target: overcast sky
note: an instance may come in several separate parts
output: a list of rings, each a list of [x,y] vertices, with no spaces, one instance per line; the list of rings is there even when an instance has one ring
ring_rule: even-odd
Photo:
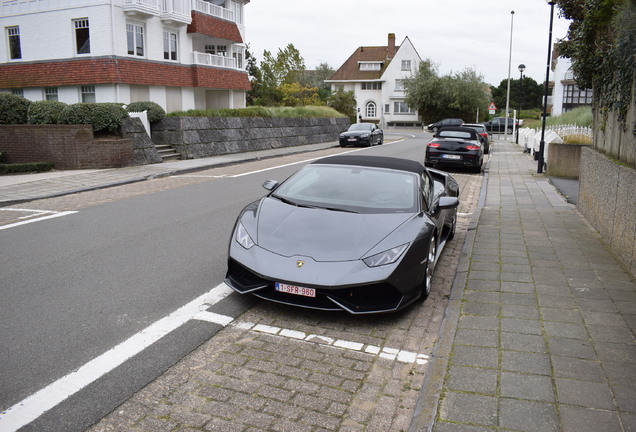
[[[297,0],[251,0],[245,7],[247,42],[259,63],[263,58],[263,51],[268,50],[274,54],[291,43],[297,48],[304,59],[307,69],[312,69],[325,62],[337,70],[359,46],[386,46],[388,33],[395,33],[398,46],[408,36],[423,60],[429,58],[438,65],[441,74],[472,68],[484,76],[484,81],[496,86],[508,76],[510,45],[511,11],[515,12],[513,16],[511,78],[519,79],[518,64],[526,64],[525,74],[541,84],[545,79],[550,10],[546,0]],[[570,22],[560,17],[555,6],[553,40],[565,37]]]

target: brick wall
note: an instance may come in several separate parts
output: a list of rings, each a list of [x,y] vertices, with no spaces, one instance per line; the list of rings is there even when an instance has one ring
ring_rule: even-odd
[[[0,151],[6,154],[7,162],[12,163],[39,162],[52,162],[56,169],[79,169],[120,167],[132,164],[133,158],[133,147],[131,141],[127,139],[94,139],[91,125],[0,125]]]

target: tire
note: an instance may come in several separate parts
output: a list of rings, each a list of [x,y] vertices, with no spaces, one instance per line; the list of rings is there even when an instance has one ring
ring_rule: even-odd
[[[451,240],[455,237],[457,221],[457,209],[455,209],[454,213],[453,211],[452,222],[451,227],[448,235],[447,240]]]
[[[432,234],[429,244],[429,246],[427,254],[425,275],[422,288],[421,299],[423,301],[429,296],[431,289],[432,283],[432,279],[435,267],[436,262],[435,261],[437,249],[437,244],[436,235]]]
[[[382,145],[383,143],[383,134],[380,138],[379,143],[377,144]]]

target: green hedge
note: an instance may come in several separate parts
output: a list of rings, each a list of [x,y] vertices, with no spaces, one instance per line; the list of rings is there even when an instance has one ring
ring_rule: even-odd
[[[60,117],[62,112],[66,106],[68,105],[62,102],[45,100],[43,101],[32,102],[28,109],[27,123],[31,124],[56,124],[60,123]]]
[[[156,122],[161,120],[166,116],[166,112],[161,106],[156,103],[148,101],[140,101],[138,102],[133,102],[127,105],[126,109],[128,113],[135,112],[140,112],[147,111],[147,114],[149,122]]]
[[[115,132],[121,125],[122,119],[128,115],[126,111],[121,104],[115,103],[79,103],[66,106],[62,111],[60,117],[60,123],[67,124],[92,124],[94,132],[105,130],[109,132]]]
[[[266,107],[255,106],[239,109],[194,110],[174,112],[167,115],[170,117],[248,117],[271,118],[330,118],[347,117],[330,107],[320,106],[290,107]]]
[[[44,172],[52,170],[54,168],[54,164],[50,162],[34,162],[32,163],[24,163],[10,164],[0,163],[0,175],[3,174],[29,173],[32,172]]]
[[[27,115],[29,106],[32,102],[23,97],[4,92],[0,93],[0,124],[27,124]]]

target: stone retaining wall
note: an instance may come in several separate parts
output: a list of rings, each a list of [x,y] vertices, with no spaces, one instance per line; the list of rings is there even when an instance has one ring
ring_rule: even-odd
[[[574,144],[554,143],[555,142],[549,144],[549,163],[547,163],[547,175],[562,178],[579,178],[581,155],[581,151],[582,147],[589,147],[589,145],[579,144]]]
[[[168,117],[152,125],[152,138],[154,143],[170,145],[185,158],[197,158],[225,154],[284,147],[296,146],[337,140],[340,133],[348,128],[350,122],[348,118],[309,118],[305,119],[281,118],[230,118],[208,117]]]
[[[633,274],[636,274],[636,170],[627,166],[619,165],[603,154],[588,147],[583,147],[581,154],[580,177],[579,184],[578,209],[596,229]]]
[[[120,167],[131,165],[133,157],[131,140],[113,138],[99,139],[94,139],[92,125],[0,125],[0,151],[6,154],[7,163],[52,162],[57,170]]]

